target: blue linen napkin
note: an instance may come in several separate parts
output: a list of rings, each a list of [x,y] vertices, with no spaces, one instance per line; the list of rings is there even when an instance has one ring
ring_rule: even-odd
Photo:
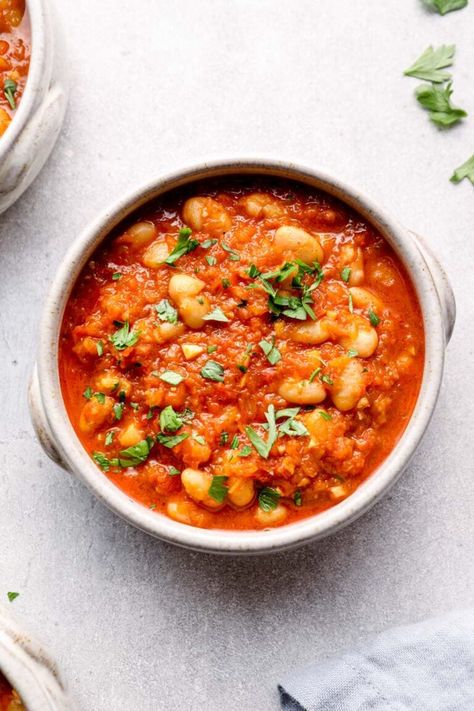
[[[396,628],[383,633],[362,647],[331,660],[322,662],[288,675],[279,686],[282,711],[474,711],[474,610],[464,610],[415,624]]]

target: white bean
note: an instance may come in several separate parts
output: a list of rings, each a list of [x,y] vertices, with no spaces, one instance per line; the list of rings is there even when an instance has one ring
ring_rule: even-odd
[[[317,238],[301,228],[290,225],[284,225],[276,230],[274,241],[275,250],[279,253],[286,254],[290,254],[292,258],[298,258],[309,264],[315,261],[322,262],[324,255],[322,248]]]

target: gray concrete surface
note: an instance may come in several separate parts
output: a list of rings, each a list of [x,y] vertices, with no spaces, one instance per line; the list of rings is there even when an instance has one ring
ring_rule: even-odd
[[[58,10],[65,28],[73,93],[63,134],[47,167],[19,203],[0,218],[0,361],[2,374],[0,416],[0,599],[5,602],[8,589],[22,593],[11,607],[53,650],[82,711],[269,710],[278,708],[276,683],[285,670],[334,653],[384,628],[471,604],[474,585],[474,516],[473,459],[474,187],[466,182],[456,187],[447,182],[452,170],[474,152],[474,6],[442,18],[423,11],[420,0],[144,0],[63,0]],[[455,287],[459,311],[457,327],[448,351],[445,382],[432,424],[410,468],[390,494],[370,513],[336,537],[293,552],[259,559],[223,559],[186,552],[152,540],[114,517],[70,476],[57,469],[40,450],[29,423],[25,392],[34,359],[38,321],[48,284],[69,243],[106,203],[156,174],[202,157],[243,152],[271,154],[321,166],[363,189],[413,229],[425,235],[446,266]],[[417,82],[401,74],[428,44],[457,43],[454,99],[473,115],[463,125],[443,134],[432,127],[412,96]]]

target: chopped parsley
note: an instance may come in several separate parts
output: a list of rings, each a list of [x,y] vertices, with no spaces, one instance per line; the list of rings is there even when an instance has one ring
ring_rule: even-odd
[[[377,327],[380,323],[381,319],[379,317],[372,308],[373,307],[369,307],[368,313],[369,319],[370,322],[373,327]]]
[[[416,60],[414,64],[405,71],[404,75],[436,83],[442,83],[451,79],[451,73],[442,70],[453,65],[455,50],[455,45],[443,45],[435,49],[430,45],[420,57]]]
[[[245,427],[245,431],[249,440],[260,456],[266,459],[269,457],[272,448],[276,441],[278,436],[276,422],[274,405],[270,405],[265,415],[268,425],[268,436],[266,441],[262,439],[254,429],[250,426]]]
[[[210,354],[214,353],[217,349],[218,348],[217,345],[211,345],[207,347],[207,353]]]
[[[467,161],[456,169],[450,179],[453,183],[457,184],[466,178],[470,180],[474,186],[474,153]]]
[[[216,239],[207,239],[200,243],[200,246],[205,249],[209,249],[209,248],[214,245],[219,241]]]
[[[164,299],[154,306],[160,320],[168,322],[174,324],[176,324],[178,320],[178,312],[171,304],[167,299]]]
[[[233,449],[233,450],[238,448],[239,444],[238,436],[236,435],[235,434],[230,445],[230,448]]]
[[[251,278],[255,278],[261,275],[261,274],[260,270],[256,267],[256,265],[252,263],[247,271],[248,276]]]
[[[9,601],[12,602],[18,597],[19,597],[20,593],[16,592],[7,592],[7,596]]]
[[[91,399],[93,395],[93,391],[91,387],[89,386],[84,390],[83,395],[83,397],[89,400]]]
[[[227,245],[223,243],[221,243],[221,247],[229,254],[229,259],[232,261],[239,261],[240,259],[240,254],[231,248]]]
[[[238,456],[241,457],[247,457],[251,455],[253,451],[251,446],[245,445],[244,446],[238,453]]]
[[[105,444],[106,446],[110,446],[113,442],[114,437],[115,433],[112,429],[111,431],[107,432],[105,439]]]
[[[195,435],[194,433],[193,438],[199,444],[203,446],[205,446],[207,443],[205,439],[202,435],[196,434]]]
[[[217,264],[217,260],[215,256],[211,255],[206,255],[205,258],[209,266],[214,266]]]
[[[154,441],[152,437],[147,437],[136,444],[132,446],[120,451],[118,459],[119,461],[119,465],[124,468],[130,467],[134,467],[146,461],[153,446]]]
[[[17,90],[17,83],[13,80],[11,78],[7,78],[4,83],[4,94],[12,110],[15,110],[16,108],[15,94]]]
[[[318,367],[312,372],[309,378],[309,383],[312,383],[315,379],[320,373],[321,371],[321,367]]]
[[[224,382],[224,368],[218,363],[212,360],[208,360],[200,372],[201,376],[206,379],[218,382]]]
[[[452,88],[451,90],[452,83],[451,82],[444,86],[430,85],[422,85],[416,90],[415,94],[418,101],[422,107],[429,111],[429,116],[431,121],[441,128],[446,128],[455,124],[468,115],[464,110],[453,106],[451,102]]]
[[[348,283],[350,278],[351,274],[352,271],[350,267],[344,267],[341,272],[341,279],[346,283]]]
[[[228,432],[225,432],[225,431],[220,434],[219,443],[222,446],[226,444],[228,442],[229,436]]]
[[[328,421],[332,420],[332,416],[328,413],[326,411],[320,410],[319,409],[319,414],[323,420]]]
[[[104,352],[104,348],[103,341],[101,340],[99,340],[96,344],[97,353],[100,358],[102,356]]]
[[[259,345],[266,356],[271,365],[275,365],[277,363],[281,360],[281,353],[275,345],[275,339],[273,336],[272,341],[260,340]]]
[[[296,506],[300,507],[302,504],[302,495],[300,490],[296,490],[293,497],[293,500]]]
[[[112,280],[117,281],[121,279],[122,278],[122,274],[120,272],[116,272],[112,274]]]
[[[229,319],[224,313],[220,307],[216,307],[210,312],[204,316],[203,315],[203,320],[208,321],[229,322]]]
[[[124,402],[114,403],[113,409],[115,420],[119,421],[122,418],[124,409]]]
[[[264,487],[259,493],[258,498],[258,502],[260,507],[263,511],[268,512],[275,510],[279,502],[281,496],[277,490],[271,487]]]
[[[170,466],[168,470],[169,477],[170,476],[177,476],[181,474],[181,471],[175,467],[174,466]]]
[[[218,476],[213,476],[211,484],[208,491],[209,496],[219,503],[223,503],[226,497],[228,492],[228,488],[226,484],[228,477],[221,475],[216,475]]]
[[[94,397],[100,404],[104,404],[105,402],[105,394],[100,392],[96,392],[95,394],[94,392]]]
[[[182,427],[183,423],[182,417],[175,411],[171,405],[169,405],[162,410],[160,414],[160,426],[162,431],[175,432]]]
[[[115,349],[120,351],[133,346],[136,344],[139,338],[139,332],[131,333],[130,330],[130,326],[128,321],[125,321],[121,327],[113,334],[109,338],[110,342],[114,345]]]
[[[221,281],[223,288],[226,289],[230,287],[231,283],[229,279],[225,278],[224,277]]]
[[[183,433],[175,435],[168,435],[161,433],[156,436],[156,441],[164,446],[168,448],[172,448],[179,444],[190,436],[189,433]]]
[[[178,373],[170,370],[166,370],[158,376],[164,382],[173,386],[179,385],[184,379],[184,377]]]
[[[172,267],[177,260],[181,257],[197,248],[200,244],[199,241],[190,238],[192,231],[190,228],[186,227],[179,230],[178,240],[174,248],[164,262]]]

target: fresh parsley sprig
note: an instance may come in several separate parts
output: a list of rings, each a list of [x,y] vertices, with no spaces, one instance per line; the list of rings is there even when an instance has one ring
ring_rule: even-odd
[[[474,185],[474,153],[468,160],[456,169],[450,179],[453,183],[457,184],[466,178]]]
[[[415,95],[422,107],[429,111],[430,120],[440,128],[446,128],[455,124],[468,115],[463,109],[453,106],[451,102],[452,88],[451,82],[444,86],[432,85],[422,85],[416,89]]]
[[[404,75],[436,83],[443,83],[451,78],[451,73],[442,70],[453,65],[456,45],[443,45],[435,49],[431,46],[428,47],[412,66],[405,70]]]

